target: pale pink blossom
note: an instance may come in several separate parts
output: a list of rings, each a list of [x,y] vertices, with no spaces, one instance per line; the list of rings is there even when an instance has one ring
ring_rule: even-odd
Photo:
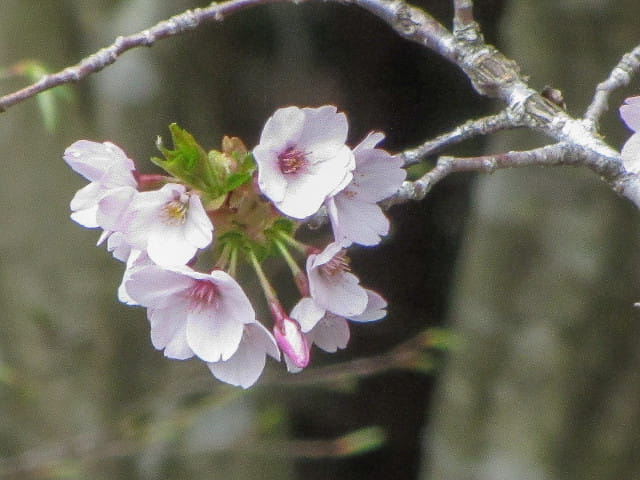
[[[359,283],[359,279],[351,272],[340,243],[335,242],[330,244],[319,254],[312,254],[307,258],[306,267],[309,283],[310,296],[319,307],[341,317],[353,317],[363,313],[367,305],[368,297],[366,291]]]
[[[353,152],[345,145],[348,129],[346,115],[337,112],[336,107],[327,105],[317,108],[306,108],[290,107],[279,109],[267,121],[261,135],[260,142],[252,152],[258,165],[258,183],[261,190],[275,205],[284,214],[294,218],[302,219],[315,213],[329,195],[345,187],[351,180],[355,162]]]
[[[212,241],[213,226],[204,208],[198,195],[187,192],[183,185],[175,184],[166,184],[159,190],[139,193],[133,199],[126,214],[127,220],[124,228],[126,237],[133,248],[146,251],[152,261],[161,265],[183,265],[193,258],[198,249],[207,247]]]
[[[255,313],[249,300],[239,284],[224,271],[215,270],[210,273],[199,273],[185,266],[166,268],[156,265],[151,265],[133,272],[126,282],[126,292],[134,302],[147,308],[147,315],[150,322],[152,343],[156,349],[163,349],[165,356],[178,359],[186,359],[195,355],[206,362],[228,361],[239,348],[247,324],[256,323]]]
[[[623,164],[626,170],[633,173],[640,174],[640,96],[632,97],[626,99],[624,104],[619,109],[621,117],[630,129],[635,132],[627,141],[622,148],[621,153]]]
[[[291,311],[291,317],[299,323],[309,348],[314,344],[319,348],[329,353],[333,353],[346,347],[350,338],[350,330],[347,320],[363,323],[378,320],[385,316],[387,303],[381,296],[372,290],[366,289],[368,301],[365,310],[359,315],[347,318],[342,317],[329,312],[324,312],[318,317],[319,312],[322,311],[311,298],[307,297],[301,299]],[[285,353],[285,361],[288,371],[295,373],[301,371],[301,367],[292,362]]]
[[[98,203],[104,195],[114,189],[121,187],[135,188],[137,184],[134,174],[135,168],[134,162],[117,146],[109,142],[99,143],[86,140],[81,140],[74,143],[65,150],[63,157],[67,164],[75,171],[91,182],[78,191],[71,201],[70,206],[72,211],[71,218],[78,223],[89,228],[95,228],[100,226],[97,220]]]
[[[342,190],[326,200],[327,211],[332,225],[335,240],[346,247],[352,243],[369,246],[378,244],[382,236],[387,235],[389,231],[389,221],[377,203],[397,192],[406,177],[406,172],[402,167],[402,162],[399,158],[392,156],[387,151],[374,147],[384,139],[384,134],[377,132],[372,132],[353,150],[356,165],[351,182]]]
[[[246,389],[255,383],[261,374],[266,364],[266,354],[279,361],[280,353],[274,337],[264,326],[257,322],[244,325],[244,332],[237,350],[229,359],[216,362],[208,362],[207,366],[213,375],[220,380],[235,386],[239,386]]]

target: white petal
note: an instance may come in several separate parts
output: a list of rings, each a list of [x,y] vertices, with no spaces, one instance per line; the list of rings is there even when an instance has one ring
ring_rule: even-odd
[[[325,159],[336,154],[338,149],[342,147],[346,141],[348,130],[348,123],[346,117],[343,113],[338,113],[335,106],[327,105],[317,108],[304,108],[305,119],[304,128],[297,142],[299,146],[303,146],[304,150]]]
[[[110,142],[100,143],[85,140],[81,140],[76,142],[66,149],[63,156],[64,159],[74,171],[91,181],[100,180],[110,168],[115,167],[121,170],[130,172],[135,168],[133,163],[120,148]]]
[[[622,118],[629,128],[634,131],[640,131],[640,97],[631,97],[626,99],[624,104],[620,107],[619,111]]]
[[[304,297],[295,305],[290,314],[290,317],[296,320],[299,324],[302,332],[309,332],[325,314],[325,309],[319,306],[309,297]]]
[[[368,299],[366,292],[359,284],[359,279],[353,274],[349,272],[343,272],[334,274],[327,278],[315,271],[315,275],[309,275],[311,296],[318,305],[339,316],[348,317],[359,315],[365,310]]]
[[[155,265],[144,267],[132,273],[130,278],[125,282],[127,291],[131,298],[141,305],[154,308],[160,308],[184,298],[184,292],[190,288],[193,284],[193,279],[179,273],[167,270]]]
[[[309,334],[309,339],[317,346],[323,350],[331,353],[335,352],[339,349],[344,349],[347,345],[350,337],[350,333],[348,323],[344,318],[332,315],[327,315]]]
[[[368,302],[365,311],[361,314],[353,317],[349,317],[349,320],[360,322],[369,322],[378,320],[386,316],[386,310],[387,304],[386,300],[377,293],[369,289],[365,289],[368,296]]]
[[[632,135],[624,145],[621,152],[624,167],[627,171],[635,173],[640,173],[640,132]]]
[[[98,224],[104,229],[123,232],[126,228],[126,214],[135,195],[138,194],[137,190],[131,187],[125,186],[112,189],[106,192],[102,197],[98,203],[98,210],[96,216]]]
[[[297,373],[301,372],[304,368],[296,366],[292,359],[285,353],[284,351],[283,356],[287,370],[290,373]]]
[[[302,109],[294,106],[279,109],[267,120],[261,134],[260,145],[267,148],[276,149],[283,151],[289,146],[297,144],[304,126],[305,120],[305,115]]]
[[[216,378],[232,385],[247,388],[254,384],[263,371],[266,361],[266,353],[279,360],[279,353],[275,341],[269,332],[259,323],[245,325],[244,336],[238,349],[232,357],[225,361],[207,363],[208,368]]]
[[[97,204],[92,207],[75,211],[70,215],[71,219],[77,223],[87,228],[95,228],[99,227],[96,220],[96,216],[98,208]]]
[[[287,177],[281,172],[277,156],[279,152],[268,150],[263,150],[259,145],[252,151],[258,165],[258,182],[261,192],[274,202],[282,201],[286,194],[287,186]]]
[[[184,359],[192,357],[193,353],[189,347],[186,340],[186,312],[184,304],[176,303],[168,305],[166,308],[148,310],[148,315],[151,326],[151,340],[155,348],[160,350],[164,349],[165,356],[177,359]]]
[[[184,237],[183,225],[163,225],[157,222],[148,238],[146,250],[151,260],[160,265],[168,266],[177,265],[184,265],[192,259],[197,252],[197,248],[187,242]]]
[[[187,242],[198,248],[205,248],[212,242],[212,236],[213,226],[204,208],[198,195],[190,195],[186,221],[184,225],[184,237]]]
[[[372,131],[353,149],[355,154],[356,153],[363,150],[367,150],[374,149],[378,143],[380,143],[385,137],[384,133],[380,132]]]
[[[406,177],[406,171],[402,168],[402,162],[399,158],[391,156],[383,150],[376,149],[366,151],[359,155],[356,153],[356,168],[353,175],[353,179],[347,189],[353,192],[357,195],[359,200],[374,203],[382,200],[396,193],[401,186]]]
[[[230,311],[212,307],[189,312],[187,327],[187,340],[190,347],[198,357],[207,362],[216,362],[222,360],[228,360],[236,351],[241,341],[244,325],[233,316],[229,315]]]

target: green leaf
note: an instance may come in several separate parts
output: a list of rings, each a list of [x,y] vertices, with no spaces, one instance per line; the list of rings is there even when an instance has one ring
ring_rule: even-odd
[[[169,126],[173,143],[173,150],[164,147],[162,139],[158,136],[157,147],[163,155],[164,159],[153,157],[152,162],[189,186],[207,193],[212,198],[218,197],[222,192],[220,180],[216,174],[215,167],[206,151],[199,145],[191,134],[174,123]]]

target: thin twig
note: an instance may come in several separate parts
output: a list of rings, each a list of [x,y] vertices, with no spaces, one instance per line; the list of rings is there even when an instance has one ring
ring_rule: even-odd
[[[592,151],[567,142],[561,142],[526,151],[513,151],[505,153],[472,157],[459,157],[443,156],[439,158],[434,168],[415,181],[406,181],[397,194],[382,203],[387,207],[410,200],[422,200],[435,185],[452,173],[463,172],[478,172],[491,173],[500,169],[506,169],[535,166],[560,166],[564,165],[579,166],[586,166],[603,177],[618,179],[618,183],[610,185],[615,190],[621,192],[625,189],[629,178],[620,164],[619,169],[609,170],[616,165],[609,162],[603,162],[601,157]]]
[[[640,44],[630,52],[624,54],[620,61],[611,72],[606,80],[597,85],[594,97],[585,114],[585,119],[590,120],[595,127],[603,113],[608,110],[608,101],[612,92],[619,88],[626,86],[630,83],[632,76],[640,70]]]
[[[453,26],[454,35],[458,41],[459,40],[472,43],[483,42],[479,24],[475,21],[473,13],[473,0],[453,0],[454,13]]]
[[[470,120],[452,130],[424,143],[416,148],[406,150],[396,155],[403,159],[405,165],[410,165],[416,163],[433,154],[447,147],[477,136],[490,134],[498,131],[525,126],[518,119],[514,118],[510,111],[504,110],[497,114],[477,119]]]
[[[78,82],[89,75],[95,73],[112,64],[126,51],[139,47],[151,47],[156,41],[182,34],[196,29],[201,25],[214,21],[222,21],[226,16],[256,5],[279,2],[282,0],[231,0],[220,4],[213,2],[209,7],[189,10],[158,23],[154,26],[137,33],[127,36],[120,36],[110,45],[85,58],[75,65],[66,68],[56,73],[43,76],[40,80],[22,89],[4,96],[0,98],[0,112],[4,112],[8,108],[49,89],[65,84]]]

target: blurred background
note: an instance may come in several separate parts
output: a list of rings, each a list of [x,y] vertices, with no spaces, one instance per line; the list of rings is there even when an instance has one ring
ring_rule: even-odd
[[[571,168],[500,171],[490,176],[456,175],[439,184],[424,201],[392,208],[393,232],[380,247],[352,250],[352,265],[365,285],[382,293],[390,303],[388,318],[376,324],[353,326],[349,349],[329,356],[315,350],[312,367],[297,376],[286,375],[284,365],[271,361],[255,388],[245,391],[218,383],[200,361],[170,361],[152,347],[144,310],[119,304],[116,294],[124,266],[95,245],[98,234],[69,220],[69,200],[86,183],[60,159],[65,148],[79,138],[118,143],[142,170],[151,172],[157,134],[168,138],[167,124],[177,122],[192,133],[205,148],[218,148],[223,134],[239,136],[253,147],[267,118],[280,106],[334,104],[349,116],[352,146],[372,129],[386,132],[385,147],[393,152],[419,144],[465,120],[494,112],[501,107],[477,96],[456,69],[429,52],[396,37],[386,25],[357,7],[311,3],[258,7],[193,32],[127,53],[114,65],[56,94],[56,118],[43,117],[51,98],[27,101],[0,115],[3,172],[0,176],[0,203],[5,214],[0,227],[0,479],[457,479],[640,479],[640,327],[633,303],[639,299],[638,213],[589,172]],[[623,54],[638,43],[640,5],[634,0],[477,0],[476,14],[488,39],[517,61],[535,89],[549,85],[562,91],[570,114],[581,116],[596,88]],[[0,91],[8,94],[27,83],[14,75],[33,59],[55,72],[112,42],[116,36],[134,33],[183,10],[207,5],[188,0],[0,0],[0,67],[5,69]],[[515,130],[458,146],[448,152],[463,155],[536,147],[548,140]],[[614,96],[600,129],[612,147],[619,148],[629,134],[618,118],[617,105],[640,89],[639,81]],[[450,0],[423,0],[418,3],[449,27],[451,16]],[[324,229],[304,235],[327,235]]]

